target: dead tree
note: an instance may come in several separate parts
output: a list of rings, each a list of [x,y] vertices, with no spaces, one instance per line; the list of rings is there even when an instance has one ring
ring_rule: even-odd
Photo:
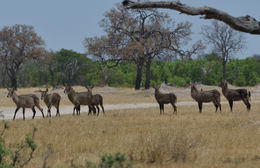
[[[155,1],[137,2],[126,0],[124,0],[122,4],[128,8],[135,9],[157,8],[161,8],[175,10],[185,14],[195,16],[195,15],[199,15],[204,16],[201,18],[208,19],[213,19],[221,21],[225,23],[234,29],[243,32],[253,34],[260,34],[260,22],[258,21],[254,18],[248,15],[239,17],[236,17],[232,16],[225,12],[214,8],[205,6],[201,7],[195,7],[189,6],[178,1]]]

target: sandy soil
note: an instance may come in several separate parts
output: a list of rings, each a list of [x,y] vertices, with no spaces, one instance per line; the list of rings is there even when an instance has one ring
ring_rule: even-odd
[[[136,109],[158,107],[158,104],[156,103],[136,103],[134,104],[112,104],[106,105],[104,106],[105,110],[105,112],[109,113],[109,111],[116,110]],[[0,116],[2,120],[11,120],[13,117],[16,107],[12,106],[14,107],[4,107],[0,108]],[[60,109],[60,114],[63,115],[70,115],[72,114],[73,106],[61,106]],[[179,102],[177,103],[177,107],[180,106],[197,106],[197,103],[194,101],[182,101],[184,102]],[[27,119],[31,119],[32,115],[32,113],[31,109],[26,109],[25,114],[25,118]],[[19,110],[16,115],[16,119],[22,119],[23,115],[22,114],[22,109],[19,109]],[[88,111],[88,107],[86,106],[81,106],[81,113],[87,113]],[[37,109],[36,110],[36,118],[41,118],[42,116],[41,112]],[[56,114],[56,110],[54,107],[52,110],[52,116],[55,116]],[[252,101],[251,104],[253,104],[260,103],[259,99],[255,101]],[[44,115],[46,115],[47,111],[47,107],[43,107],[44,111]],[[223,104],[228,104],[227,100],[220,103]],[[202,105],[212,105],[212,103],[205,103]],[[239,102],[234,102],[234,104],[238,103],[242,103],[241,101]],[[101,113],[103,112],[100,112],[101,116],[102,115]],[[158,110],[159,112],[159,107]]]
[[[102,95],[104,99],[104,105],[105,111],[118,110],[131,109],[148,108],[155,107],[159,109],[157,104],[154,98],[154,89],[136,91],[129,88],[124,88],[98,87],[93,91]],[[161,85],[161,91],[166,93],[170,92],[174,92],[178,99],[177,106],[193,106],[197,108],[197,104],[190,96],[190,87],[185,88],[173,87],[165,85]],[[13,117],[15,109],[15,104],[11,100],[6,98],[7,93],[6,89],[0,89],[0,119],[11,120]],[[60,115],[72,115],[73,107],[67,98],[67,96],[63,93],[63,89],[58,89],[53,91],[59,93],[62,97],[62,103],[60,107]],[[260,84],[254,87],[246,88],[251,91],[252,97],[252,104],[256,103],[260,103]],[[217,89],[221,92],[220,88],[215,86],[197,85],[198,89],[202,88],[205,90]],[[23,89],[19,92],[23,94],[32,93],[32,90],[37,90],[34,88],[30,88],[26,89]],[[31,109],[26,109],[25,115],[26,119],[31,119],[32,115]],[[22,119],[22,109],[19,109],[16,116],[16,119]],[[81,106],[81,112],[88,112],[88,106]],[[41,112],[36,108],[36,118],[41,118]],[[45,105],[41,101],[41,105],[44,109],[44,114],[47,115],[47,109]],[[221,100],[221,104],[227,104],[226,100],[222,95]],[[52,116],[56,116],[56,110],[53,106],[52,111]],[[75,87],[79,91],[85,91],[86,89],[82,87]],[[212,103],[203,103],[206,105],[212,105]],[[230,88],[238,88],[236,87],[230,86]],[[233,103],[242,103],[241,101]]]

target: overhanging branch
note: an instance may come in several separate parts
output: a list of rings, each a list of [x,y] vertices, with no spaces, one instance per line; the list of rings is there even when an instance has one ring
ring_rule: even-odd
[[[185,14],[195,16],[195,15],[199,15],[204,16],[201,18],[208,19],[213,19],[221,21],[227,24],[234,29],[243,32],[253,34],[260,34],[260,22],[258,21],[254,18],[248,15],[239,17],[234,17],[223,11],[210,7],[205,6],[201,7],[195,7],[189,6],[178,1],[158,1],[148,2],[150,1],[144,2],[136,2],[125,0],[124,0],[122,4],[128,8],[134,9],[151,8],[159,8],[170,9],[178,11]]]

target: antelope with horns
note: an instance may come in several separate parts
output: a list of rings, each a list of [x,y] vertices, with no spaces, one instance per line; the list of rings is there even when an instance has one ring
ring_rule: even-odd
[[[14,90],[15,89],[11,89],[7,88],[8,92],[8,93],[7,97],[11,97],[14,102],[16,105],[17,106],[14,115],[13,120],[15,120],[16,115],[17,111],[21,108],[23,109],[23,120],[25,120],[25,108],[31,108],[33,112],[32,120],[33,119],[34,119],[36,113],[35,106],[41,111],[43,117],[44,119],[44,115],[43,110],[40,106],[39,103],[39,99],[35,94],[21,95],[17,95]]]
[[[51,107],[53,106],[55,107],[57,111],[56,112],[56,116],[58,116],[59,115],[60,117],[59,108],[61,97],[58,93],[54,93],[48,94],[48,89],[47,87],[45,91],[39,90],[39,91],[41,94],[41,99],[44,100],[45,103],[48,109],[47,116],[48,118],[48,116],[51,117]]]
[[[222,88],[222,92],[224,96],[225,96],[229,103],[231,111],[232,113],[233,101],[238,101],[242,100],[246,106],[248,111],[250,111],[251,105],[249,102],[251,95],[250,91],[247,91],[247,89],[229,89],[226,80],[222,80],[220,86]]]
[[[69,85],[66,85],[65,88],[64,93],[68,95],[69,100],[74,104],[73,115],[75,115],[75,111],[76,109],[76,114],[79,115],[80,115],[80,105],[88,105],[89,109],[94,111],[94,113],[96,112],[95,107],[92,106],[91,103],[92,94],[89,92],[75,92],[73,88]]]
[[[218,108],[218,106],[221,112],[220,95],[220,94],[218,90],[214,89],[215,90],[203,91],[203,89],[200,90],[202,91],[198,91],[195,85],[196,84],[191,84],[191,96],[194,100],[198,102],[199,110],[201,114],[202,110],[202,106],[203,102],[213,102],[214,106],[215,104],[216,110],[215,112],[217,112]]]
[[[99,105],[101,106],[103,114],[105,114],[103,104],[103,98],[100,94],[96,94],[92,96],[91,101],[91,105],[97,108],[98,112],[97,115],[99,115],[100,109],[99,110]],[[92,95],[92,90],[94,87],[95,86],[85,86]],[[92,112],[91,111],[90,109],[88,115]]]
[[[170,102],[173,107],[174,108],[174,112],[172,112],[177,114],[177,108],[175,104],[177,102],[177,98],[175,94],[173,93],[162,93],[159,91],[160,87],[161,86],[155,86],[153,87],[155,90],[155,98],[157,101],[159,105],[160,110],[160,114],[164,114],[164,104],[169,104]]]

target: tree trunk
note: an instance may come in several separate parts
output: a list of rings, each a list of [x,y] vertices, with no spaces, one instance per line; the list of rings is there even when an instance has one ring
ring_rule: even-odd
[[[146,78],[145,85],[145,89],[149,89],[150,87],[151,72],[151,67],[152,59],[150,58],[148,58],[148,60],[146,64]]]
[[[223,63],[222,61],[223,67],[223,79],[226,80],[226,62],[224,58],[223,59]]]
[[[104,81],[103,82],[104,86],[108,86],[109,84],[108,85],[109,81],[108,83],[109,78],[108,69],[105,65],[103,65],[102,72],[103,79]]]
[[[15,90],[17,90],[18,85],[17,82],[16,75],[12,75],[14,76],[10,77],[11,79],[11,87]]]
[[[34,83],[36,84],[37,87],[37,85],[42,83],[43,79],[42,81],[43,76],[42,71],[41,73],[40,68],[38,68],[38,82]],[[45,84],[46,84],[46,83],[45,82]]]
[[[51,79],[51,84],[54,89],[55,87],[55,78],[54,73],[51,67],[51,65],[48,65],[48,69],[50,73]]]
[[[2,76],[1,74],[2,78],[2,87],[6,87],[6,71],[3,67],[1,70]]]
[[[17,82],[17,76],[16,78],[17,71],[15,71],[15,70],[10,68],[10,70],[6,65],[6,72],[11,81],[11,87],[16,90],[17,90],[18,85]]]
[[[142,72],[144,63],[142,60],[141,62],[137,63],[137,71],[135,85],[135,90],[140,90],[141,86],[142,78]]]

